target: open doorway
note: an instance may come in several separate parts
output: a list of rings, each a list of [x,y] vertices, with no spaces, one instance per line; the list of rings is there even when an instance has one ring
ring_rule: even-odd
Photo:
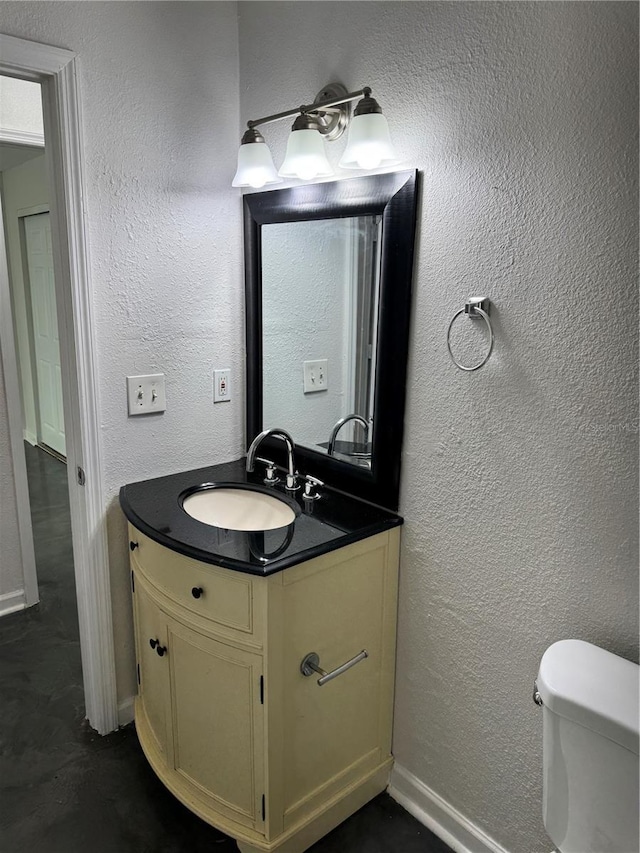
[[[50,194],[45,153],[40,83],[0,76],[0,199],[2,204],[13,328],[19,372],[22,426],[25,440],[66,459],[60,352],[50,214]]]
[[[20,527],[23,541],[32,541],[32,547],[10,550],[0,571],[0,617],[0,641],[4,651],[12,650],[0,660],[0,682],[12,673],[5,672],[9,658],[11,672],[18,666],[31,682],[42,683],[41,667],[58,672],[57,691],[73,691],[77,708],[83,708],[82,674],[67,469],[60,347],[50,211],[50,183],[47,169],[40,83],[0,76],[0,209],[5,238],[1,263],[7,264],[13,345],[3,342],[3,375],[0,420],[20,424],[23,458],[14,452],[11,464],[13,477],[4,476],[0,484],[0,496],[6,507],[15,500],[18,524],[14,529],[10,512],[0,515],[0,538],[8,542]],[[18,379],[19,397],[7,395],[5,375],[12,372]],[[26,478],[28,506],[20,505],[18,481]],[[36,605],[34,612],[19,612]],[[16,564],[21,555],[21,572]],[[3,459],[3,470],[10,460]]]
[[[29,620],[40,611],[29,606],[39,600],[38,580],[43,593],[40,610],[60,592],[52,587],[60,581],[61,560],[67,568],[71,606],[54,601],[57,624],[76,622],[81,665],[78,710],[101,735],[119,727],[102,472],[93,317],[85,218],[82,138],[76,56],[72,51],[0,34],[0,74],[14,85],[35,84],[40,91],[46,149],[34,141],[33,130],[3,137],[14,157],[24,156],[25,169],[44,152],[49,193],[47,200],[33,199],[9,214],[4,180],[5,215],[11,219],[17,250],[11,285],[15,287],[15,275],[23,276],[22,315],[14,311],[5,244],[10,236],[0,222],[0,489],[10,484],[14,492],[9,502],[0,493],[0,572],[3,586],[16,589],[5,595],[0,587],[0,624],[21,616]],[[48,518],[46,552],[57,559],[57,573],[48,589],[43,576],[37,577],[34,543],[39,551],[37,521]],[[72,557],[60,557],[72,543]]]

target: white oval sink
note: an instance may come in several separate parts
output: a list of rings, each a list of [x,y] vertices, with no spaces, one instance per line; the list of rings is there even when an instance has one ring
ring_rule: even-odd
[[[289,525],[296,517],[295,511],[285,502],[274,496],[257,491],[228,487],[200,489],[184,499],[183,508],[194,519],[209,525],[230,530],[247,531],[259,531],[276,529]]]

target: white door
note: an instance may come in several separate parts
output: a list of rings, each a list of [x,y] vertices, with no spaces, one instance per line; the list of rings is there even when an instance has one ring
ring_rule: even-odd
[[[39,441],[66,457],[63,413],[59,339],[55,295],[55,289],[49,212],[24,217],[27,266],[30,288],[36,370],[36,406],[39,413]]]

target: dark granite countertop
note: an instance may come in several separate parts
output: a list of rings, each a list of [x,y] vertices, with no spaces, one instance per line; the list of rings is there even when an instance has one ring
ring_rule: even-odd
[[[303,501],[301,489],[293,494],[286,492],[282,483],[270,487],[263,484],[263,465],[253,473],[246,473],[244,459],[126,485],[120,489],[120,504],[128,520],[145,535],[170,549],[195,559],[238,571],[265,576],[402,524],[404,520],[395,513],[324,486],[321,490],[321,498],[315,501]],[[193,487],[204,483],[249,485],[284,499],[296,510],[296,518],[287,528],[257,532],[227,530],[208,525],[191,518],[182,507],[182,495]]]

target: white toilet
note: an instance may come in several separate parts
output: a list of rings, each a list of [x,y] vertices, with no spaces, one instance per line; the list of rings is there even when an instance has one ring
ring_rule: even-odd
[[[578,640],[563,640],[550,646],[542,657],[534,694],[535,701],[543,706],[543,817],[546,830],[560,853],[639,853],[639,710],[638,706],[639,666],[589,643]]]

